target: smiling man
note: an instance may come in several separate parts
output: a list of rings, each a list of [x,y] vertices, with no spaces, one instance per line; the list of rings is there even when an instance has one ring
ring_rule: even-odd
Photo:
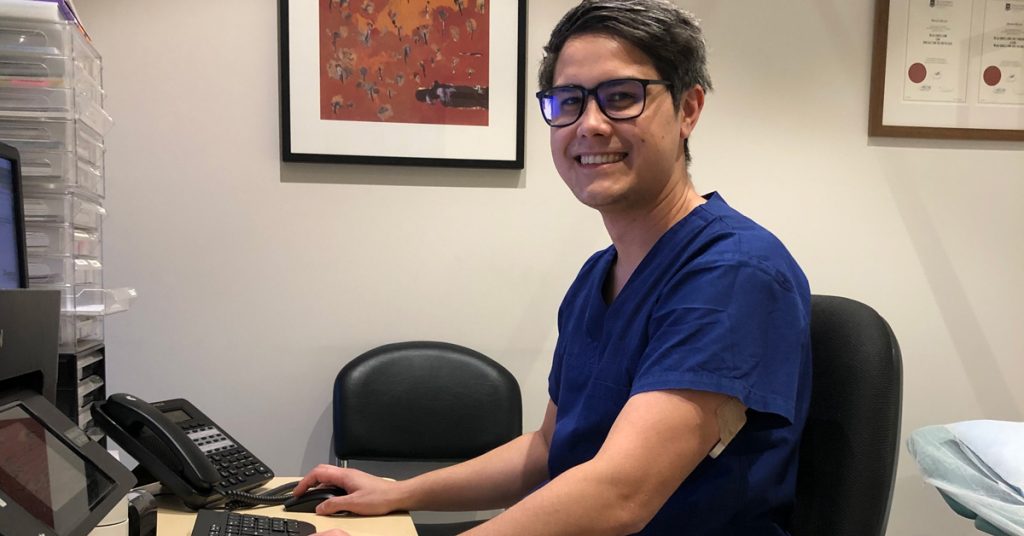
[[[585,0],[560,20],[545,48],[537,96],[544,119],[550,126],[550,145],[556,169],[576,198],[600,213],[613,244],[588,259],[564,298],[558,314],[559,336],[549,379],[550,399],[542,427],[478,458],[405,481],[389,482],[352,470],[320,465],[301,481],[297,493],[319,483],[344,486],[350,494],[324,502],[317,511],[375,514],[396,510],[466,510],[508,507],[505,512],[467,533],[485,535],[615,535],[786,536],[795,493],[797,454],[810,394],[809,289],[802,271],[776,237],[727,205],[720,194],[698,195],[690,178],[688,140],[697,125],[710,84],[703,37],[695,19],[666,0]]]

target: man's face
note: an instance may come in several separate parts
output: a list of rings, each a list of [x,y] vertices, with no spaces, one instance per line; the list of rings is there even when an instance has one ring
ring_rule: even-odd
[[[675,112],[669,87],[661,85],[649,85],[646,91],[646,108],[638,118],[614,121],[604,115],[592,97],[588,98],[583,114],[573,125],[550,129],[550,142],[555,167],[574,195],[584,204],[606,212],[647,208],[665,198],[672,189],[684,186],[686,179],[683,144],[700,112],[688,114],[686,104]],[[553,83],[557,86],[573,84],[591,88],[606,80],[626,78],[649,79],[661,78],[648,57],[629,43],[606,35],[584,34],[568,39],[556,63]]]

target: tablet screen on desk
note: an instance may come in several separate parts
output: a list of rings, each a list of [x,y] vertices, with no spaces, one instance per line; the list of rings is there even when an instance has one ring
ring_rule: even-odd
[[[114,482],[91,462],[75,453],[22,407],[16,405],[0,411],[0,489],[27,512],[59,534],[65,534],[81,523],[90,512],[114,487]]]
[[[73,422],[42,396],[30,389],[0,389],[0,531],[4,534],[27,534],[43,536],[86,536],[125,495],[135,483],[133,475],[101,446],[92,440]]]

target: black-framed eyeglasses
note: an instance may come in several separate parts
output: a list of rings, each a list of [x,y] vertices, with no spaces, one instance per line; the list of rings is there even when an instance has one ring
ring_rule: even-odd
[[[671,82],[664,80],[655,80],[624,78],[604,81],[589,89],[579,85],[556,86],[536,93],[544,119],[551,127],[564,127],[574,124],[584,113],[589,96],[593,95],[599,108],[606,117],[613,120],[626,120],[635,118],[641,115],[645,108],[647,86],[652,84],[670,86]]]

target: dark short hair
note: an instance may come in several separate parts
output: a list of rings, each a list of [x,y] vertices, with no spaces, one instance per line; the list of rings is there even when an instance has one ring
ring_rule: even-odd
[[[696,18],[667,0],[584,0],[563,17],[551,33],[539,71],[539,84],[541,91],[553,87],[555,66],[563,47],[570,38],[585,34],[599,34],[618,38],[634,46],[649,58],[661,78],[670,82],[673,101],[676,111],[681,103],[682,95],[698,84],[706,91],[712,91],[712,84],[707,68],[707,53],[702,31]],[[685,159],[691,161],[687,143]]]

